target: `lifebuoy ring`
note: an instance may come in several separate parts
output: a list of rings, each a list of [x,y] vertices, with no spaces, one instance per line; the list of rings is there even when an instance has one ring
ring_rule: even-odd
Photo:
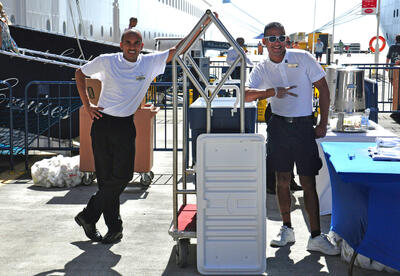
[[[374,51],[375,53],[375,48],[372,46],[374,41],[376,40],[376,36],[374,36],[374,38],[373,36],[369,42],[369,47],[373,53]],[[385,37],[379,36],[379,38],[382,42],[382,46],[379,48],[379,52],[380,52],[385,48],[386,44],[386,40],[383,38]]]

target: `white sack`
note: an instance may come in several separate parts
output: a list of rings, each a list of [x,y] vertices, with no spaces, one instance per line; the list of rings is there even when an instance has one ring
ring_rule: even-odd
[[[73,187],[79,185],[81,182],[83,174],[79,170],[79,156],[71,157],[65,157],[61,155],[48,159],[44,159],[33,164],[31,168],[31,173],[34,184],[35,185],[43,187]]]

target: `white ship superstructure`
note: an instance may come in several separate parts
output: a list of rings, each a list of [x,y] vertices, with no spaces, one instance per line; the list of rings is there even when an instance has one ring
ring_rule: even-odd
[[[29,27],[34,29],[94,40],[119,43],[121,34],[128,25],[130,16],[138,18],[138,24],[136,28],[142,32],[145,49],[155,49],[155,37],[184,37],[191,29],[207,9],[211,9],[211,4],[204,0],[82,0],[1,0],[12,24]]]

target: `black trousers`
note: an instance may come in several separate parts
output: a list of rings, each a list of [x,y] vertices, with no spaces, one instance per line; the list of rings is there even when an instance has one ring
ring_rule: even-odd
[[[117,231],[122,230],[122,221],[120,215],[120,203],[119,198],[122,193],[133,176],[135,152],[135,143],[136,131],[133,120],[133,115],[126,117],[116,117],[104,114],[101,119],[94,119],[91,130],[92,146],[94,155],[95,165],[98,187],[98,191],[92,196],[84,210],[84,215],[88,222],[97,223],[102,213],[108,229]]]
[[[240,79],[240,68],[241,68],[240,66],[236,66],[234,70],[231,75],[231,78],[234,79]]]
[[[275,191],[276,187],[276,180],[275,171],[273,170],[272,165],[271,163],[267,161],[267,176],[266,174],[267,182],[267,189]],[[268,123],[271,118],[273,113],[272,112],[271,106],[268,102],[264,115],[265,121],[268,125]],[[291,180],[294,181],[294,173],[292,172],[291,176]]]

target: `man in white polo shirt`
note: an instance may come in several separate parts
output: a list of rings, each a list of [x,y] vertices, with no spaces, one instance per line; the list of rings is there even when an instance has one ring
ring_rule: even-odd
[[[105,243],[114,243],[122,239],[122,222],[119,211],[120,207],[119,197],[133,176],[136,132],[133,120],[133,115],[139,106],[147,91],[153,79],[164,72],[166,63],[172,60],[177,48],[185,39],[179,42],[177,46],[163,52],[145,55],[140,54],[143,47],[142,36],[138,30],[128,29],[122,35],[120,45],[123,52],[101,55],[75,71],[75,76],[78,90],[85,110],[93,121],[91,133],[97,180],[99,190],[92,196],[85,209],[75,217],[75,221],[84,228],[86,236],[93,241]],[[91,105],[86,94],[85,76],[90,76],[94,74],[98,74],[102,83],[102,89],[97,106]],[[96,223],[99,219],[102,213],[109,231],[103,238],[96,228]]]
[[[308,242],[307,249],[313,251],[319,251],[329,255],[336,255],[340,253],[339,249],[330,242],[326,235],[321,233],[320,228],[318,197],[316,191],[315,177],[322,166],[315,139],[326,136],[327,126],[329,101],[329,90],[325,78],[325,73],[322,68],[308,52],[302,50],[285,48],[285,29],[279,22],[272,22],[265,27],[263,41],[268,51],[268,58],[257,65],[251,72],[246,90],[246,101],[269,98],[273,114],[268,124],[267,133],[267,162],[272,162],[269,166],[275,171],[277,179],[277,194],[283,225],[276,239],[271,241],[271,246],[284,246],[289,243],[295,242],[294,232],[291,224],[290,209],[291,202],[289,185],[293,168],[295,162],[300,181],[303,188],[306,211],[309,217],[311,234]],[[319,124],[314,128],[312,115],[312,85],[319,89],[320,94],[319,98],[321,118]]]

